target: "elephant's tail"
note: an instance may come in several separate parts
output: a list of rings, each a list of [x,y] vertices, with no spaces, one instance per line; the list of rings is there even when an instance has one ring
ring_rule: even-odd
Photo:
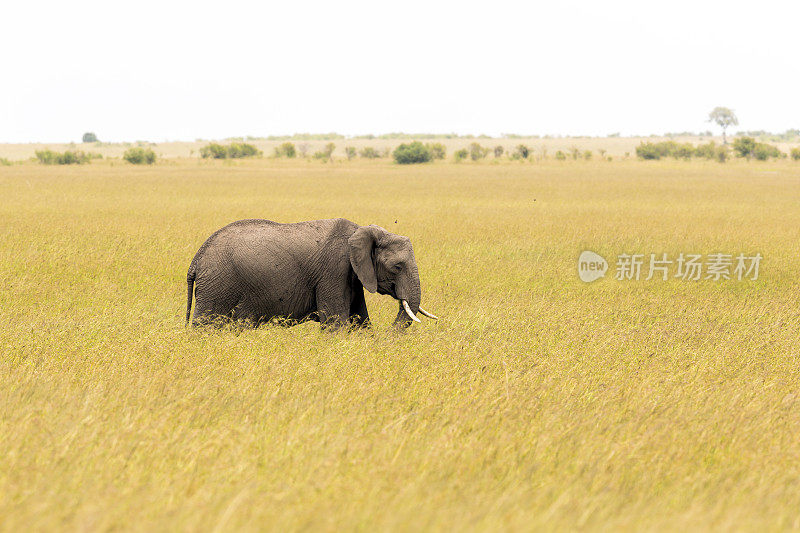
[[[188,325],[190,321],[192,303],[194,283],[196,276],[195,260],[193,260],[190,266],[189,270],[187,274],[187,301],[186,324]]]

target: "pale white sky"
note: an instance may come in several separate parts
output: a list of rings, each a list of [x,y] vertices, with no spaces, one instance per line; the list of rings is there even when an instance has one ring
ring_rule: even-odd
[[[0,43],[0,142],[79,142],[83,131],[93,131],[104,141],[168,140],[333,131],[346,134],[404,132],[512,133],[598,135],[620,132],[624,135],[717,129],[705,122],[708,112],[717,104],[735,109],[742,129],[783,130],[800,127],[799,2],[795,0],[750,2],[714,1],[519,1],[447,2],[408,0],[400,2],[360,1],[137,1],[81,0],[50,2],[28,0],[4,3]]]

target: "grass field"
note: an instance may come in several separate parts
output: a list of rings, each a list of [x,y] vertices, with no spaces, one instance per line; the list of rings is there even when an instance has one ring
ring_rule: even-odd
[[[109,160],[74,167],[46,167],[29,162],[0,170],[0,530],[327,530],[662,529],[701,528],[754,530],[800,528],[800,255],[800,163],[640,161],[394,165],[386,161],[325,164],[267,159],[229,163],[169,159],[144,169]],[[399,333],[389,327],[398,307],[386,297],[366,295],[376,328],[366,333],[323,333],[315,324],[241,332],[185,330],[185,274],[192,256],[210,233],[230,221],[253,217],[287,222],[340,216],[411,237],[420,270],[424,307],[440,316]],[[612,261],[620,253],[761,253],[764,258],[756,281],[614,281],[612,273],[589,285],[577,279],[577,257],[588,248]]]

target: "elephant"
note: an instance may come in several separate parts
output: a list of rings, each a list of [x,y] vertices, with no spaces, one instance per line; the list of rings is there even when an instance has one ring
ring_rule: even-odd
[[[410,239],[390,232],[376,225],[361,226],[343,218],[292,223],[281,223],[260,219],[241,220],[227,225],[212,234],[199,249],[191,262],[187,276],[188,294],[186,324],[190,323],[193,292],[196,301],[192,326],[233,322],[255,328],[278,317],[281,324],[292,325],[311,320],[319,322],[324,329],[338,329],[344,326],[365,328],[371,326],[363,289],[394,297],[399,303],[399,309],[393,325],[403,328],[420,321],[416,312],[434,320],[438,317],[420,308],[421,292],[418,270]]]

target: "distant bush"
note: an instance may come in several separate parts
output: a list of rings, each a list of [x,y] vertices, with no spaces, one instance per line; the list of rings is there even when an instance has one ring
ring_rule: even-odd
[[[703,158],[725,163],[729,156],[729,149],[725,146],[716,145],[713,141],[695,146],[690,143],[678,143],[674,141],[666,141],[657,143],[641,143],[636,149],[636,155],[642,159],[658,159],[669,156],[688,160],[693,157]],[[737,137],[733,143],[733,150],[737,157],[755,158],[761,160],[786,157],[777,147],[768,144],[760,143],[749,137]]]
[[[685,143],[681,144],[675,143],[675,145],[671,148],[670,153],[671,156],[677,159],[679,158],[688,160],[695,155],[695,147],[690,143]]]
[[[636,147],[636,153],[637,157],[647,160],[658,160],[664,155],[657,145],[653,143],[648,142],[646,143],[642,142],[639,146]]]
[[[83,134],[82,141],[84,143],[93,143],[98,142],[98,139],[95,133],[89,132]]]
[[[156,159],[156,153],[151,149],[138,147],[127,149],[122,158],[132,164],[146,164],[150,165],[155,163]]]
[[[4,158],[0,158],[0,166],[11,166],[12,164],[8,159]]]
[[[332,155],[335,149],[335,144],[331,142],[327,144],[323,150],[315,152],[313,156],[315,159],[327,161],[332,161],[333,159]]]
[[[800,161],[800,148],[793,148],[791,151],[791,156],[792,160],[796,161]]]
[[[755,148],[756,142],[754,138],[750,137],[738,137],[734,139],[733,145],[733,149],[737,157],[745,157],[749,159],[752,155]]]
[[[432,159],[436,160],[437,159],[445,159],[446,155],[446,150],[445,146],[441,143],[427,143],[425,146],[431,154]]]
[[[583,158],[588,161],[589,160],[591,160],[592,156],[592,151],[590,150],[586,150],[583,154]]]
[[[356,148],[352,146],[348,146],[346,147],[345,148],[345,153],[348,160],[348,161],[353,159],[356,155]]]
[[[80,151],[65,151],[64,153],[60,153],[47,149],[45,150],[35,152],[36,156],[40,163],[50,165],[84,164],[88,163],[99,154],[90,154]]]
[[[297,154],[295,146],[292,142],[284,142],[275,148],[275,157],[295,158]]]
[[[359,153],[360,158],[373,159],[380,158],[381,154],[373,147],[363,147]]]
[[[516,147],[512,156],[513,159],[521,159],[523,160],[529,158],[530,150],[525,144],[521,144]]]
[[[698,145],[695,149],[694,154],[697,157],[708,159],[712,159],[716,158],[717,147],[714,141],[710,141],[709,143],[703,144]]]
[[[392,154],[395,160],[399,164],[404,164],[425,163],[432,160],[432,155],[429,149],[420,142],[415,140],[414,142],[407,144],[403,143],[396,148]]]
[[[470,144],[469,148],[469,152],[470,158],[474,161],[485,158],[489,151],[489,148],[482,147],[479,143],[475,142]]]
[[[501,158],[504,152],[504,147],[500,145],[494,147],[493,151],[495,159],[496,158]]]
[[[762,161],[768,160],[770,158],[782,158],[787,156],[783,153],[775,146],[763,143],[756,143],[753,155],[757,160]]]
[[[558,150],[555,155],[556,160],[564,161],[567,157],[565,153],[563,151],[559,150]]]
[[[727,161],[728,157],[728,150],[726,146],[716,145],[714,141],[710,141],[709,143],[698,145],[694,150],[694,157],[704,158],[710,160],[716,160],[723,163]]]
[[[756,142],[754,138],[750,137],[737,137],[733,143],[733,148],[737,156],[749,159],[753,157],[758,160],[763,161],[772,158],[781,158],[786,156],[777,147],[764,143]]]
[[[253,145],[245,143],[238,143],[234,142],[228,147],[229,157],[232,158],[242,158],[260,156],[262,155],[262,152]]]
[[[679,159],[688,159],[698,155],[698,148],[704,154],[708,153],[709,155],[715,153],[713,149],[706,146],[696,148],[690,143],[678,143],[672,140],[655,143],[649,142],[640,144],[636,149],[636,153],[639,158],[647,160],[657,160],[669,156]]]
[[[465,149],[461,149],[454,152],[454,159],[457,163],[458,162],[465,160],[469,155],[469,151]]]
[[[201,158],[205,158],[224,159],[228,158],[228,150],[226,146],[216,143],[210,143],[200,149]]]
[[[202,158],[224,159],[233,158],[240,158],[253,157],[262,155],[261,151],[251,144],[234,142],[227,146],[216,143],[211,143],[201,148],[200,153]]]

